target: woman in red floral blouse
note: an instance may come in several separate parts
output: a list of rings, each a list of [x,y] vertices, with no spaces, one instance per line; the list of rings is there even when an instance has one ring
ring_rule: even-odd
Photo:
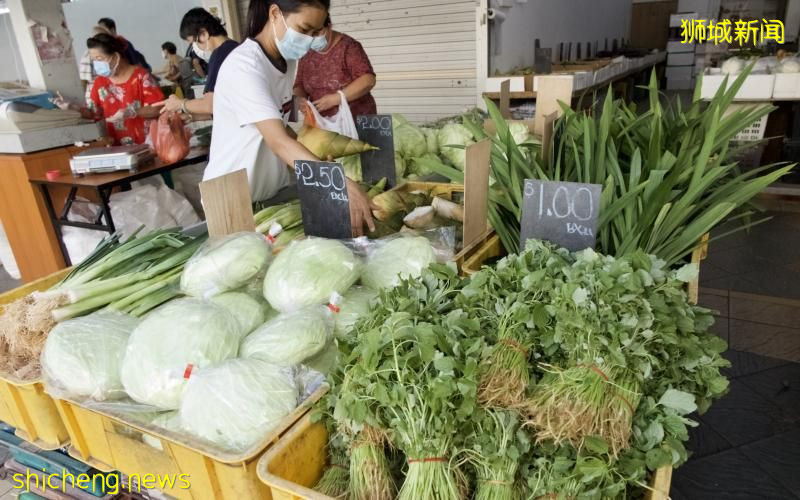
[[[164,100],[164,96],[153,76],[144,68],[130,64],[124,56],[125,45],[115,37],[105,34],[99,34],[87,40],[93,67],[97,76],[90,91],[90,97],[87,108],[81,108],[74,104],[67,103],[61,99],[56,104],[63,109],[67,107],[79,110],[85,118],[106,121],[109,137],[113,139],[115,145],[143,144],[147,138],[148,120],[159,117],[159,109],[151,105]]]
[[[326,20],[324,37],[327,42],[326,47],[316,47],[300,60],[294,86],[294,95],[311,100],[319,112],[326,117],[337,113],[341,98],[338,92],[343,91],[348,101],[353,116],[377,113],[376,103],[370,92],[376,83],[376,77],[368,57],[361,44],[349,36],[333,30],[330,17]]]

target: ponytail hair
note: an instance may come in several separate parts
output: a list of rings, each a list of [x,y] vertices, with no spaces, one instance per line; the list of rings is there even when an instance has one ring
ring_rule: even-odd
[[[299,11],[303,6],[309,6],[323,8],[327,11],[330,7],[330,0],[251,0],[249,6],[247,17],[247,31],[246,36],[249,38],[255,38],[264,28],[269,20],[269,11],[272,5],[277,5],[284,14],[294,13]]]

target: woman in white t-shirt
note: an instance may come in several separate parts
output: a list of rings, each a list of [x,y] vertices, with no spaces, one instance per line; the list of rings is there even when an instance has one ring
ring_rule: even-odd
[[[248,38],[225,59],[217,78],[213,106],[213,130],[209,163],[204,176],[205,181],[243,168],[247,170],[253,201],[261,201],[273,197],[280,189],[289,185],[291,177],[287,165],[293,165],[295,160],[319,160],[295,139],[294,135],[286,127],[286,120],[292,107],[293,91],[293,71],[288,66],[303,57],[313,47],[324,43],[323,29],[331,0],[251,0],[248,15]],[[357,184],[348,178],[347,187],[354,235],[361,235],[365,226],[374,231],[369,200]]]

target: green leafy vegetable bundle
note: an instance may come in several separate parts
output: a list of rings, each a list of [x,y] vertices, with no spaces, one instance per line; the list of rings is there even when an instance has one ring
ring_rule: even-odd
[[[686,460],[687,427],[697,425],[687,416],[696,410],[703,411],[726,392],[728,383],[718,370],[728,364],[720,355],[726,343],[707,332],[714,320],[708,311],[688,303],[685,287],[697,269],[692,264],[671,272],[664,261],[640,251],[619,259],[589,250],[573,254],[546,243],[530,240],[527,250],[461,281],[448,267],[434,266],[417,279],[403,279],[398,288],[382,291],[370,314],[360,319],[340,342],[343,364],[331,378],[332,389],[322,413],[333,436],[332,453],[341,464],[343,454],[350,454],[350,498],[391,498],[392,479],[398,480],[400,498],[485,498],[510,499],[560,495],[600,498],[636,497],[643,491],[652,472],[665,465],[678,466]],[[354,444],[375,433],[382,439],[372,439],[367,458]]]

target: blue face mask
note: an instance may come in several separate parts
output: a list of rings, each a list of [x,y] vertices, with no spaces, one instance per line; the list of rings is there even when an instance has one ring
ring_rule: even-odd
[[[311,45],[311,49],[317,52],[321,52],[327,48],[328,44],[327,35],[322,35],[324,36],[319,36],[313,37],[313,41]]]
[[[283,22],[286,28],[286,32],[283,38],[279,40],[274,25],[273,27],[275,39],[278,49],[285,60],[299,60],[308,53],[314,41],[314,37],[299,32],[288,26],[282,13],[281,15]]]
[[[99,76],[108,77],[112,75],[112,70],[110,64],[106,61],[97,60],[93,60],[92,65],[95,73]]]

